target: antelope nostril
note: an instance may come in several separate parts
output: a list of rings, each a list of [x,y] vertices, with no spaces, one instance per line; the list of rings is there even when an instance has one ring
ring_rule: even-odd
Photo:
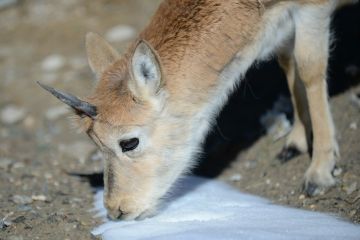
[[[118,218],[120,218],[124,215],[126,214],[119,208],[118,211]]]
[[[122,215],[123,216],[127,214],[119,208],[120,209],[115,209],[110,211],[109,209],[108,213],[108,217],[113,220],[116,220],[121,219]]]

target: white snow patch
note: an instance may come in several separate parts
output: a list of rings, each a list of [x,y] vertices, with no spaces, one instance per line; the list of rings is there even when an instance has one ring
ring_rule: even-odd
[[[105,37],[108,41],[113,42],[120,42],[129,40],[135,37],[136,32],[134,28],[130,26],[126,25],[119,25],[117,26],[116,26],[107,31],[107,32],[105,35]]]
[[[275,205],[266,200],[240,192],[221,182],[193,177],[187,177],[175,188],[173,193],[156,216],[140,221],[109,221],[106,217],[106,211],[103,206],[103,191],[98,191],[95,196],[95,213],[104,219],[105,223],[93,230],[92,234],[101,235],[103,240],[132,239],[222,239],[262,239],[266,240],[279,239],[330,239],[334,240],[351,239],[358,240],[360,235],[360,227],[351,223],[343,221],[333,216],[321,213],[312,212]]]

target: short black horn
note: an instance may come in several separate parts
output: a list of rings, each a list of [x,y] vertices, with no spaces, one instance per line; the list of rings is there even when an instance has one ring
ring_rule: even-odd
[[[87,102],[81,100],[75,96],[72,95],[68,93],[57,90],[49,86],[43,84],[39,82],[37,82],[40,86],[46,90],[59,99],[59,100],[73,108],[75,110],[92,118],[95,118],[97,114],[97,110],[95,106]]]

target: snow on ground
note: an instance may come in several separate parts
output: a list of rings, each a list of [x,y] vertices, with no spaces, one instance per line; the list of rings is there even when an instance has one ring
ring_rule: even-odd
[[[250,239],[264,239],[268,240],[275,239],[349,239],[360,240],[360,226],[353,224],[323,213],[312,212],[275,205],[264,199],[239,192],[235,189],[221,182],[194,177],[187,177],[177,184],[171,196],[156,216],[140,221],[122,221],[114,222],[106,219],[106,211],[103,206],[103,191],[98,191],[95,197],[95,210],[99,216],[104,218],[105,223],[91,231],[95,235],[101,235],[104,240],[131,239]]]

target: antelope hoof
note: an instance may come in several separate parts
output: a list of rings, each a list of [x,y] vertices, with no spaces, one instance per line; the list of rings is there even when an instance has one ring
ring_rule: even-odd
[[[315,196],[320,194],[323,190],[319,188],[319,187],[316,183],[308,182],[310,183],[305,183],[303,187],[303,190],[306,195],[306,196],[311,197]]]
[[[292,159],[302,154],[301,153],[301,152],[297,147],[293,146],[285,146],[277,156],[276,158],[282,163],[282,164],[287,162]]]
[[[303,186],[303,190],[305,194],[309,197],[311,197],[325,193],[328,189],[335,185],[336,182],[331,173],[332,172],[320,171],[310,171],[310,169],[306,172],[305,177],[305,181]]]

